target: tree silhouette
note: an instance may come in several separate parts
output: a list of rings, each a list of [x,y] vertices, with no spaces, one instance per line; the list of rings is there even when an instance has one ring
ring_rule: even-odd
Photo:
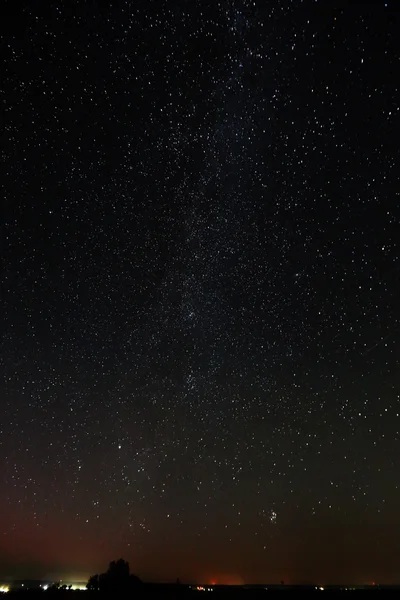
[[[128,562],[121,558],[120,560],[110,562],[109,567],[107,573],[113,578],[121,579],[129,577],[130,573],[130,568]]]
[[[90,576],[86,586],[88,590],[93,591],[99,591],[99,575],[97,574]]]
[[[110,562],[108,570],[106,572],[99,575],[94,575],[90,577],[86,586],[88,590],[106,592],[127,592],[137,588],[142,582],[138,577],[130,573],[129,563],[122,559]]]

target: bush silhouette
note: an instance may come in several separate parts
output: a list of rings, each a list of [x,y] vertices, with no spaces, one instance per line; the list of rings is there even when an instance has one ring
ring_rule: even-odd
[[[138,577],[130,573],[129,563],[121,558],[119,560],[110,562],[108,570],[106,572],[99,575],[94,575],[90,577],[86,586],[88,590],[106,592],[127,592],[135,589],[143,583]]]

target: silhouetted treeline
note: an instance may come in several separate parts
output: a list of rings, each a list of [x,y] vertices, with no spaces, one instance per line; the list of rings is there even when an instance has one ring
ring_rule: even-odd
[[[142,587],[143,585],[142,581],[135,575],[130,573],[129,563],[122,559],[110,562],[107,572],[93,575],[88,579],[87,588],[89,591],[112,592],[118,593],[136,591]]]
[[[231,600],[238,598],[259,597],[274,591],[299,591],[303,593],[318,592],[325,589],[314,585],[302,586],[280,585],[258,586],[223,586],[219,585],[200,587],[181,584],[178,578],[175,584],[158,584],[144,583],[135,575],[130,573],[129,563],[122,558],[110,563],[106,572],[93,575],[89,578],[86,587],[88,591],[73,590],[71,585],[56,583],[48,588],[44,587],[11,589],[7,597],[27,595],[31,598],[36,595],[55,594],[85,593],[90,597],[94,596],[99,597],[104,593],[107,598],[129,597],[136,600],[147,598],[165,600],[209,597],[214,600],[220,599]],[[378,586],[367,586],[368,591],[395,591],[400,592],[400,587]],[[332,587],[324,588],[335,592],[353,590],[357,587]],[[207,595],[200,593],[203,589]],[[212,590],[211,596],[206,593]]]

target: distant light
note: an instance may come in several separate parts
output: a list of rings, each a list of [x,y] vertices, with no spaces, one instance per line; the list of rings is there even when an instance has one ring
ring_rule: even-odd
[[[46,583],[43,587],[44,590],[47,590],[48,589],[48,585]]]
[[[319,587],[319,590],[324,591],[324,587]]]
[[[78,590],[83,591],[87,589],[88,588],[78,585],[72,585],[71,588],[73,590]]]
[[[5,593],[9,592],[9,587],[4,585],[5,586],[0,586],[0,593]]]

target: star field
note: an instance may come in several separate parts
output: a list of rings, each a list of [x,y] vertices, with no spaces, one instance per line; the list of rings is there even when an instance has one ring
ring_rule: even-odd
[[[0,448],[2,491],[0,502],[0,573],[97,573],[112,559],[122,555],[141,578],[195,581],[399,581],[400,424],[399,165],[398,12],[394,2],[345,3],[230,0],[226,1],[82,3],[59,1],[12,5],[2,27],[3,180],[2,361]]]

